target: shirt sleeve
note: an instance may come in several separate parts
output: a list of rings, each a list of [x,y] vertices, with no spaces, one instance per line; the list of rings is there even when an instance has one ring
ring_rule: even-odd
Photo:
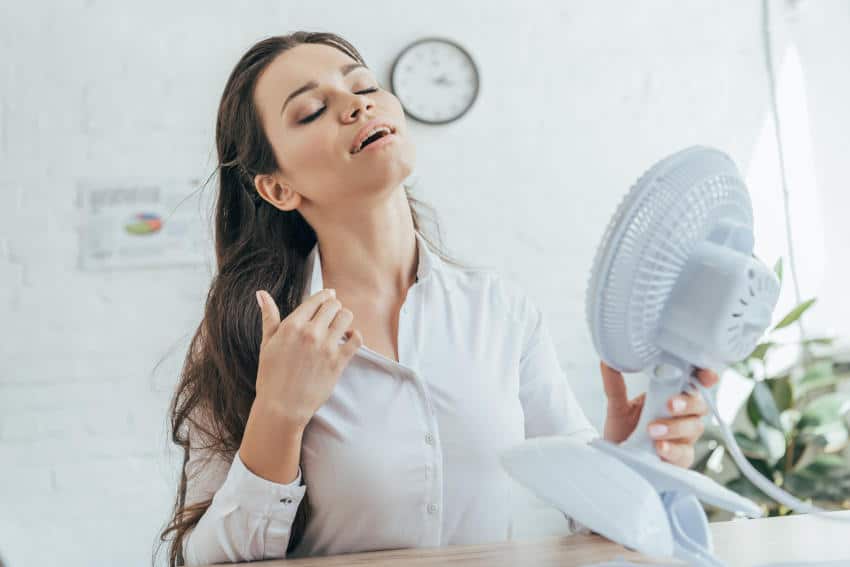
[[[523,320],[527,338],[520,364],[520,396],[525,418],[526,438],[553,435],[565,435],[586,442],[601,436],[589,421],[579,404],[560,365],[544,314],[527,297],[523,297],[522,304]],[[569,534],[591,534],[591,530],[564,513]]]
[[[526,340],[520,362],[520,385],[519,394],[525,417],[525,438],[556,435],[569,436],[586,442],[599,437],[599,433],[590,422],[579,404],[560,364],[543,312],[527,297],[523,295],[521,303],[521,319],[524,323]]]
[[[260,477],[250,471],[241,460],[238,451],[230,462],[193,443],[200,437],[190,429],[190,456],[186,465],[187,483],[185,506],[212,498],[212,502],[193,529],[186,533],[183,544],[184,565],[189,566],[231,562],[246,562],[264,559],[279,559],[285,557],[296,512],[307,488],[302,484],[302,472],[299,465],[297,477],[292,483],[280,484]]]

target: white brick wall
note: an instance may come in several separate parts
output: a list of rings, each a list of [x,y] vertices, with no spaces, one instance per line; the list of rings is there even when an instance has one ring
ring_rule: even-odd
[[[152,177],[205,178],[214,165],[213,131],[217,101],[231,67],[248,45],[265,36],[302,28],[333,30],[350,39],[385,80],[394,56],[411,40],[431,34],[451,36],[470,48],[482,70],[482,93],[473,111],[457,124],[430,128],[412,124],[418,148],[421,196],[437,208],[452,252],[473,263],[490,264],[522,282],[548,314],[565,369],[593,421],[601,426],[604,404],[583,312],[584,284],[596,242],[622,192],[654,159],[688,144],[703,143],[724,148],[745,168],[765,115],[765,83],[759,35],[759,1],[662,1],[484,2],[437,0],[426,2],[171,2],[123,3],[74,1],[8,5],[0,22],[0,472],[0,554],[9,566],[148,565],[154,538],[170,509],[179,459],[168,443],[166,410],[187,341],[200,316],[210,274],[204,269],[168,269],[91,274],[78,271],[74,189],[77,178]],[[812,89],[824,104],[814,109],[818,175],[827,205],[840,203],[847,186],[848,79],[835,76],[836,52],[848,53],[846,2],[799,3],[804,55],[810,53]],[[543,510],[529,518],[527,534],[558,532],[558,516]],[[827,207],[831,242],[848,235],[835,208]],[[834,286],[834,314],[846,311]],[[838,315],[824,324],[848,327]]]

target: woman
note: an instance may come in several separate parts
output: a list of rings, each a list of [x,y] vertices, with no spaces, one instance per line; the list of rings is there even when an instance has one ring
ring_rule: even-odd
[[[171,535],[170,563],[188,565],[412,547],[500,541],[511,537],[511,481],[498,464],[498,453],[528,437],[565,434],[585,441],[599,436],[581,410],[561,370],[542,312],[515,286],[491,271],[461,267],[441,254],[422,233],[414,199],[401,182],[414,170],[415,153],[398,99],[379,85],[355,48],[334,34],[300,32],[259,42],[242,57],[228,79],[219,108],[216,132],[220,179],[215,232],[218,269],[207,298],[204,317],[192,341],[172,406],[173,441],[184,448],[184,464],[173,517],[161,538]],[[670,405],[676,417],[653,424],[661,458],[689,467],[706,409],[699,397],[679,396]],[[619,443],[635,429],[644,397],[628,400],[622,375],[601,365],[608,403],[604,438]],[[702,382],[712,386],[717,375],[703,370]]]

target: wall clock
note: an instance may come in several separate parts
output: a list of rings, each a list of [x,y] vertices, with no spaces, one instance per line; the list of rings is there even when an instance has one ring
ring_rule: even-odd
[[[469,53],[460,45],[448,38],[428,37],[416,41],[405,48],[394,61],[391,72],[391,87],[407,114],[415,120],[429,124],[444,124],[457,120],[469,110],[477,98],[479,90],[479,74],[477,65]]]

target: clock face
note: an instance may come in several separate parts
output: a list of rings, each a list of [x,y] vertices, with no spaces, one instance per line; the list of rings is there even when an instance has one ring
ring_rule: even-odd
[[[479,76],[476,64],[466,50],[452,41],[439,38],[426,38],[413,43],[398,56],[391,72],[392,89],[410,117],[421,122],[433,124],[443,124],[457,119],[468,111],[477,97],[479,88]]]

